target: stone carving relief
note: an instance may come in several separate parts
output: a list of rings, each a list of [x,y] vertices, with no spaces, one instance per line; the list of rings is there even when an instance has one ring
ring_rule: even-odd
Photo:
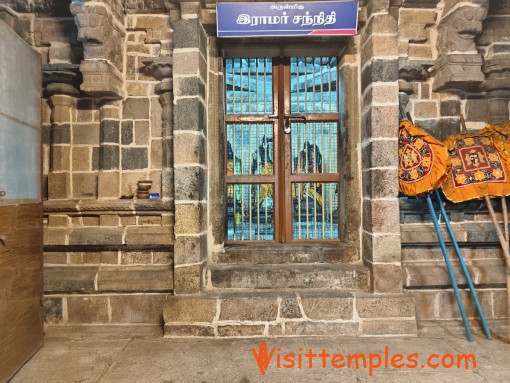
[[[119,99],[124,97],[122,70],[123,62],[123,38],[125,34],[122,3],[116,0],[73,0],[70,7],[78,29],[78,40],[82,41],[84,58],[80,65],[80,70],[83,76],[82,90],[94,97],[108,99]]]
[[[440,54],[446,54],[458,52],[476,52],[475,37],[482,32],[482,23],[487,13],[487,8],[468,6],[463,6],[456,9],[442,18],[440,25],[438,27],[438,32],[437,49]]]
[[[71,4],[71,11],[75,17],[75,20],[78,27],[78,39],[83,42],[85,59],[105,59],[110,60],[119,70],[122,60],[122,38],[124,35],[123,27],[118,20],[115,19],[107,4],[93,3],[74,0]]]
[[[437,92],[445,91],[454,92],[476,91],[485,78],[482,72],[482,56],[477,52],[475,39],[482,31],[483,25],[482,23],[487,14],[488,6],[488,0],[474,0],[460,2],[456,0],[445,0],[443,14],[437,28],[438,32],[437,49],[439,55],[430,71],[435,76],[433,90]]]

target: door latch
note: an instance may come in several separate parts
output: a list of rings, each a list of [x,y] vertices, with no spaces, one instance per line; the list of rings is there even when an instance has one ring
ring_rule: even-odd
[[[0,197],[4,197],[6,194],[6,192],[2,190],[0,190]]]
[[[304,122],[306,122],[306,116],[302,115],[290,114],[292,115],[285,115],[284,118],[284,131],[286,134],[290,134],[291,132],[291,120],[301,120]]]
[[[7,239],[7,237],[3,235],[0,235],[0,244],[3,244],[1,245],[6,246],[6,242],[5,242]]]

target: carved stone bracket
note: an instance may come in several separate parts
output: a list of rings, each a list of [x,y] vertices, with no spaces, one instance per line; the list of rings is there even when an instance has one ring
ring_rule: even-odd
[[[431,71],[435,76],[433,90],[437,92],[444,91],[456,92],[461,91],[469,91],[477,89],[484,80],[484,76],[481,70],[482,60],[476,49],[475,37],[482,32],[482,22],[487,14],[488,0],[472,0],[468,2],[460,2],[452,0],[445,0],[445,6],[443,15],[437,27],[438,32],[437,49],[440,54]]]
[[[116,0],[73,0],[71,4],[71,12],[74,16],[78,31],[78,39],[83,42],[84,58],[79,68],[83,75],[83,81],[82,90],[91,96],[102,99],[122,99],[125,95],[123,88],[123,78],[121,72],[123,64],[123,54],[122,49],[125,32],[123,20],[123,3]]]
[[[450,54],[441,56],[437,59],[432,69],[432,74],[435,75],[433,90],[436,92],[448,91],[452,92],[461,91],[472,91],[478,88],[485,78],[481,70],[482,62],[482,57],[477,54]]]

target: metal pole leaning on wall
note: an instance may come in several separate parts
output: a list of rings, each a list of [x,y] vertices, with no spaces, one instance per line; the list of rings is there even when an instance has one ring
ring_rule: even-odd
[[[469,341],[473,341],[473,337],[472,333],[462,301],[459,291],[458,287],[449,257],[446,248],[442,234],[440,229],[439,224],[433,205],[431,198],[430,193],[426,193],[426,199],[432,218],[433,222],[446,265],[453,288],[454,292],[458,305],[466,332],[467,337]],[[408,112],[406,113],[401,103],[399,104],[400,114],[400,119],[407,118],[412,124],[412,119]]]
[[[443,204],[439,191],[435,189],[435,194],[438,200],[440,206],[441,212],[444,217],[446,226],[450,236],[453,244],[463,272],[468,284],[470,290],[473,296],[478,313],[480,317],[485,334],[488,339],[492,339],[491,333],[489,328],[482,308],[470,276],[457,241],[452,227]]]
[[[461,315],[466,331],[467,337],[469,341],[473,341],[473,337],[472,333],[467,317],[460,295],[458,287],[449,257],[447,252],[442,234],[440,229],[439,224],[433,205],[431,198],[429,193],[426,193],[426,198],[429,209],[432,216],[433,221],[434,225],[439,241],[440,245],[445,261],[450,278]]]

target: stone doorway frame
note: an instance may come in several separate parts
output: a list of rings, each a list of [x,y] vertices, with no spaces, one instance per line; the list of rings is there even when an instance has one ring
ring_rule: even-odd
[[[342,242],[360,249],[361,203],[361,164],[359,160],[361,137],[359,118],[358,79],[357,67],[354,71],[349,64],[356,58],[348,53],[352,50],[353,38],[347,38],[300,43],[292,38],[273,40],[262,39],[258,40],[237,40],[221,41],[217,38],[209,37],[209,74],[207,90],[208,139],[209,217],[209,256],[224,247],[226,222],[225,209],[224,130],[223,89],[223,61],[225,57],[280,57],[303,56],[303,51],[308,56],[336,56],[339,60],[339,86],[343,88],[344,99],[340,103],[340,142],[339,155],[342,159],[340,190],[340,212],[339,223],[340,237]],[[212,66],[218,75],[212,78]]]
[[[342,118],[341,143],[345,149],[344,185],[350,185],[342,192],[345,196],[345,223],[346,243],[353,244],[358,252],[358,259],[371,269],[372,291],[376,293],[402,293],[402,269],[398,189],[398,158],[391,153],[397,150],[398,102],[398,26],[386,3],[379,6],[369,7],[361,22],[358,35],[346,39],[346,47],[340,62],[340,77],[345,85],[347,94],[356,96],[346,98],[346,114]],[[214,11],[201,9],[200,3],[181,2],[181,18],[173,23],[174,32],[173,67],[175,139],[174,143],[176,204],[175,213],[174,290],[176,295],[204,292],[204,264],[211,261],[212,255],[224,249],[223,184],[225,180],[223,161],[223,110],[220,97],[223,88],[222,57],[219,41],[214,35]]]

